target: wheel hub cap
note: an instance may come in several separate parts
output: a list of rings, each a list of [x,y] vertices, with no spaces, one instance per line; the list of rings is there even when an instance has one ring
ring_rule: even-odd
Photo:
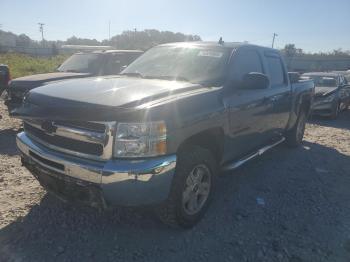
[[[199,212],[207,201],[209,195],[211,183],[211,174],[209,169],[204,165],[196,165],[192,170],[186,180],[186,182],[182,196],[182,203],[184,211],[189,215],[193,215]]]

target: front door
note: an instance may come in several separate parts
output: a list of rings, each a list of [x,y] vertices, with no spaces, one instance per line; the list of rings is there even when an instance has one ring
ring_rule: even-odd
[[[264,131],[266,127],[266,123],[272,110],[272,103],[268,96],[269,94],[269,89],[245,89],[239,88],[239,83],[243,81],[243,76],[249,73],[254,72],[264,73],[263,67],[260,54],[254,49],[244,48],[240,48],[234,55],[231,62],[229,74],[230,83],[234,83],[227,87],[233,89],[225,93],[223,100],[224,105],[228,113],[229,119],[229,130],[224,147],[224,162],[240,157],[251,152],[259,147],[269,139]]]

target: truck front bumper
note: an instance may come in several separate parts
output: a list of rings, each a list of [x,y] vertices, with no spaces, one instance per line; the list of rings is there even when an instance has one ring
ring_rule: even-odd
[[[16,143],[20,151],[23,165],[27,167],[45,188],[64,199],[71,199],[89,203],[94,205],[98,204],[102,204],[106,206],[129,206],[150,205],[160,203],[166,200],[169,194],[173,177],[175,172],[176,160],[176,155],[171,155],[153,158],[132,160],[124,160],[112,159],[104,162],[84,159],[71,156],[51,150],[39,144],[22,132],[17,135]]]

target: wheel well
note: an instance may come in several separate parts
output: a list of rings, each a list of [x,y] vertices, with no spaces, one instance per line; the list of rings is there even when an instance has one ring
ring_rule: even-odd
[[[303,99],[300,106],[300,111],[304,111],[308,114],[310,113],[311,109],[311,100],[309,99]]]
[[[224,133],[222,128],[213,128],[201,132],[190,137],[183,141],[179,147],[179,151],[184,149],[186,146],[190,145],[194,145],[202,147],[210,151],[219,164],[220,160],[221,161],[223,153],[224,137]]]

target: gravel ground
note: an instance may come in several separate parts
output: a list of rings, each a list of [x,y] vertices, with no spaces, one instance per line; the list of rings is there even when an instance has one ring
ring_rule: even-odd
[[[61,202],[45,192],[31,175],[21,166],[19,157],[15,148],[15,134],[20,125],[19,121],[9,119],[1,102],[0,113],[3,117],[0,122],[0,261],[294,261],[350,261],[350,111],[343,113],[337,121],[322,119],[313,120],[308,124],[303,147],[291,150],[282,145],[236,171],[220,176],[216,193],[207,214],[201,222],[191,230],[186,231],[171,229],[157,222],[148,210],[119,208],[113,211],[98,213],[95,209],[71,206]]]

